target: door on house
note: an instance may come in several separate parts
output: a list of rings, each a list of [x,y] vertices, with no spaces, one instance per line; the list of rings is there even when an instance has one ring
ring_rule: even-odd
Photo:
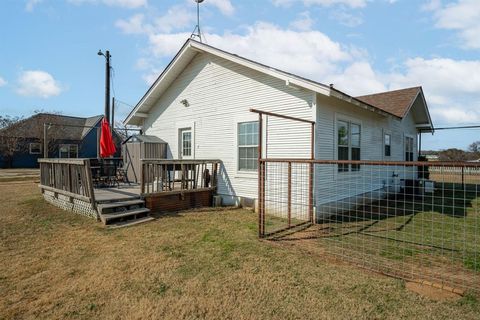
[[[193,155],[192,132],[191,128],[182,128],[184,129],[179,129],[179,158],[182,159],[193,159]]]

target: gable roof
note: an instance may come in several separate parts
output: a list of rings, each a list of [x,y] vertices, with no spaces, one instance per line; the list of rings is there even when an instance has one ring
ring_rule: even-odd
[[[39,113],[20,121],[9,127],[4,128],[0,130],[0,135],[7,136],[15,136],[21,138],[38,138],[43,137],[43,127],[45,123],[50,124],[54,124],[55,129],[54,136],[62,139],[63,140],[82,140],[98,123],[103,117],[103,115],[99,115],[87,118],[45,113]]]
[[[160,97],[187,66],[198,53],[208,53],[227,60],[285,81],[285,84],[309,90],[313,92],[337,98],[348,102],[364,109],[381,114],[385,116],[391,116],[401,119],[405,116],[393,108],[387,107],[376,100],[362,99],[358,97],[354,97],[331,86],[289,73],[225,51],[188,38],[180,50],[175,56],[124,120],[124,124],[137,125],[141,125],[143,118],[148,117],[148,113]],[[402,104],[403,100],[398,102]]]
[[[408,113],[410,107],[419,93],[422,87],[413,87],[409,88],[385,92],[361,96],[355,97],[358,99],[366,103],[377,106],[379,108],[395,115],[402,118]]]
[[[214,47],[191,39],[188,39],[173,59],[167,66],[129,114],[124,121],[124,124],[137,125],[141,125],[142,119],[148,116],[149,110],[194,57],[199,53],[208,53],[233,62],[246,67],[282,80],[288,85],[306,89],[316,93],[334,97],[346,101],[362,108],[388,116],[395,116],[395,115],[363,101],[327,85],[287,72],[283,71]]]
[[[429,112],[421,86],[395,90],[373,94],[355,97],[359,100],[375,106],[400,118],[404,118],[409,113],[412,108],[417,106],[417,109],[424,109],[422,110],[415,110],[415,114],[425,122],[419,125],[433,130],[433,126]]]

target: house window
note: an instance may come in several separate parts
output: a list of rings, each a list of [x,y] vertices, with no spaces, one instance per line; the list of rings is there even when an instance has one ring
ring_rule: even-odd
[[[32,154],[41,154],[41,144],[39,143],[30,143],[29,146],[29,153]]]
[[[59,157],[62,158],[77,158],[78,156],[78,145],[74,144],[61,144],[59,147]]]
[[[192,152],[192,140],[191,131],[183,131],[182,134],[182,155],[185,156],[191,156]]]
[[[338,160],[360,160],[361,141],[361,125],[345,121],[337,121],[337,138],[338,152],[337,156]],[[347,164],[338,164],[338,172],[359,171],[360,169],[360,165],[356,164],[349,165]]]
[[[407,137],[406,135],[405,140],[405,161],[414,161],[414,139],[411,137]]]
[[[386,157],[390,157],[391,155],[391,134],[385,134],[384,137],[384,154]]]
[[[252,171],[257,170],[258,166],[258,120],[253,122],[246,122],[238,124],[238,169],[241,171]]]

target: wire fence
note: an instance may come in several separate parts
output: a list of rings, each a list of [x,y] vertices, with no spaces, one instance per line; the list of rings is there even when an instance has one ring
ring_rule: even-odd
[[[374,271],[413,281],[422,282],[454,291],[470,290],[480,293],[480,211],[480,164],[476,163],[338,161],[271,159],[260,159],[260,167],[263,173],[260,177],[259,231],[260,236],[279,241],[297,241],[303,244],[307,239],[325,248],[327,252],[349,262]],[[311,178],[314,186],[308,186]]]

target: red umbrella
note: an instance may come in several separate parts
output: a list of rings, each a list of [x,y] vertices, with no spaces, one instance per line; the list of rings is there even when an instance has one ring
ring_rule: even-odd
[[[108,122],[104,117],[101,124],[100,152],[100,156],[103,158],[111,156],[115,154],[116,150],[115,144],[114,143],[112,137],[110,126]]]

